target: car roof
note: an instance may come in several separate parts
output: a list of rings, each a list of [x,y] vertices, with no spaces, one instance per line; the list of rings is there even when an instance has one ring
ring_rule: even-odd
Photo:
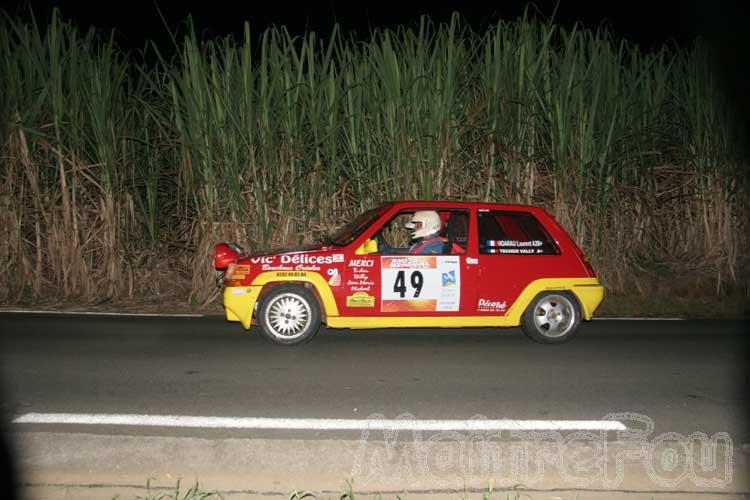
[[[492,210],[517,210],[532,211],[543,210],[543,208],[538,206],[508,203],[486,202],[460,201],[444,200],[396,200],[386,202],[382,205],[392,205],[400,207],[415,208],[472,208]]]

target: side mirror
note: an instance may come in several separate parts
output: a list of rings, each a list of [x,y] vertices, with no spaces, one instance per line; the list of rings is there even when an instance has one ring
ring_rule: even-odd
[[[378,244],[376,240],[372,239],[367,239],[355,252],[355,254],[359,255],[377,253],[378,251]]]

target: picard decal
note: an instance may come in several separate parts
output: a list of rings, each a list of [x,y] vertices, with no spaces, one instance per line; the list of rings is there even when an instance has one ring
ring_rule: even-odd
[[[347,296],[346,302],[347,307],[374,307],[375,303],[375,297],[370,295],[365,292],[355,292],[352,296]]]
[[[478,311],[505,311],[507,307],[506,301],[496,301],[485,299],[480,298],[478,304]]]

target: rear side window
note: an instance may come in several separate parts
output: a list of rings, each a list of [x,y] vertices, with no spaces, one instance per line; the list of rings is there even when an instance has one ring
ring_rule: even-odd
[[[531,213],[511,211],[480,211],[478,216],[479,249],[481,254],[537,255],[560,255],[560,250],[539,221]]]

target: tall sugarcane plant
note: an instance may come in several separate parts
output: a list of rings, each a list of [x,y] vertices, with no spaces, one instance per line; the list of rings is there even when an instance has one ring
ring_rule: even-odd
[[[550,209],[588,251],[605,282],[617,291],[638,283],[638,276],[659,276],[659,270],[691,266],[696,277],[720,289],[747,283],[747,232],[739,229],[748,206],[743,137],[717,84],[708,49],[700,43],[689,49],[667,47],[647,53],[601,29],[595,31],[526,18],[497,24],[475,33],[456,16],[440,26],[425,18],[412,26],[375,31],[361,40],[341,29],[295,36],[280,26],[252,34],[247,23],[241,38],[200,39],[190,25],[171,51],[149,45],[156,62],[120,51],[111,35],[81,34],[55,12],[47,28],[5,16],[0,27],[1,232],[2,301],[39,297],[114,299],[139,293],[146,271],[163,270],[163,256],[176,262],[172,272],[191,280],[191,298],[204,300],[213,277],[208,256],[218,239],[236,239],[252,251],[310,240],[381,200],[401,198],[490,200],[540,204]]]

